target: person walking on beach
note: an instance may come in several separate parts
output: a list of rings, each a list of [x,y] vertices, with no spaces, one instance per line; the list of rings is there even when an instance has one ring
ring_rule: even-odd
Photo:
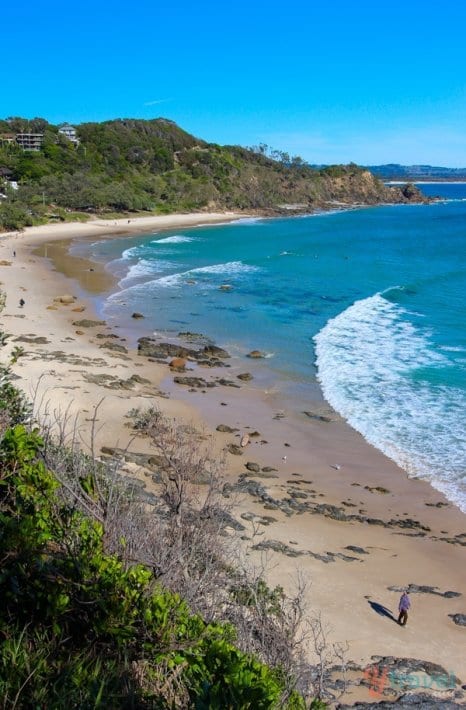
[[[410,599],[407,591],[405,590],[402,594],[399,603],[399,613],[398,622],[401,626],[405,626],[407,622],[408,616],[408,611],[411,605]]]

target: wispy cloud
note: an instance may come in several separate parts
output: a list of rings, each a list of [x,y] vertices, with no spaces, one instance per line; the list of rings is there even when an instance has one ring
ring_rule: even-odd
[[[152,100],[144,102],[143,106],[152,106],[160,104],[169,102],[173,100],[172,98],[163,98],[165,99],[160,99]]]

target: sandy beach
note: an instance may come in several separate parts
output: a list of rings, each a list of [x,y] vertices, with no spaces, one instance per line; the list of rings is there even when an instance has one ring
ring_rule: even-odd
[[[330,629],[331,641],[349,642],[348,657],[364,669],[374,656],[422,659],[439,665],[466,683],[465,627],[455,624],[451,615],[466,613],[466,517],[425,481],[408,478],[405,472],[371,446],[323,402],[308,416],[296,411],[271,392],[266,392],[245,381],[239,389],[221,386],[196,392],[175,384],[168,366],[147,360],[127,346],[127,333],[103,324],[88,326],[81,321],[95,319],[90,296],[112,290],[113,280],[103,267],[69,255],[69,245],[77,240],[102,238],[233,220],[241,216],[230,213],[165,216],[33,227],[18,233],[0,235],[0,288],[6,295],[6,306],[0,317],[3,330],[11,335],[2,360],[18,345],[25,351],[13,366],[17,384],[32,399],[39,414],[50,421],[67,416],[71,433],[79,434],[83,447],[99,455],[102,445],[144,451],[141,440],[133,441],[126,416],[131,409],[155,405],[171,416],[205,427],[211,435],[214,448],[220,451],[246,433],[257,432],[241,455],[227,453],[227,478],[234,484],[246,471],[246,462],[258,463],[259,470],[248,475],[266,489],[270,503],[264,508],[264,498],[245,491],[236,515],[245,527],[245,536],[252,533],[251,516],[260,530],[260,549],[250,552],[252,560],[268,555],[270,583],[289,587],[298,570],[310,579],[309,607],[321,612]],[[416,584],[411,595],[412,608],[407,626],[401,629],[380,607],[388,609],[396,618],[400,588]],[[228,379],[250,368],[252,363],[233,357]],[[199,372],[194,364],[192,374],[209,379],[226,376],[220,371]],[[360,686],[347,696],[347,701],[370,695]],[[234,433],[220,433],[215,430],[220,423],[239,430]],[[77,297],[67,304],[56,300],[66,294]],[[95,439],[90,435],[90,422],[96,414]],[[275,469],[265,477],[263,467]],[[124,347],[110,349],[109,341]],[[149,491],[151,481],[143,477]]]

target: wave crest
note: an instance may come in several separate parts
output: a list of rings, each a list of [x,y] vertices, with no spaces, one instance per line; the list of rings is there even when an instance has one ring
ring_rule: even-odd
[[[151,241],[151,244],[157,245],[158,244],[169,244],[188,243],[194,241],[194,238],[182,235],[175,235],[167,237],[160,239],[158,239]]]
[[[382,451],[410,474],[424,477],[466,511],[466,444],[463,433],[464,413],[466,409],[466,391],[429,381],[428,372],[443,372],[452,365],[445,356],[432,349],[428,337],[418,330],[407,320],[408,314],[403,308],[386,300],[380,293],[368,298],[357,302],[333,319],[315,336],[317,375],[326,399],[358,431],[372,444]]]

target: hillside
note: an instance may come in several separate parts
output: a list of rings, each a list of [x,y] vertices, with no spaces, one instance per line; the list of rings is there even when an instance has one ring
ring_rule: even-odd
[[[419,193],[386,187],[366,170],[355,165],[312,168],[301,159],[278,151],[269,152],[264,145],[254,149],[208,143],[187,133],[171,121],[163,118],[150,120],[120,119],[97,123],[85,123],[76,127],[75,137],[72,141],[55,126],[42,119],[27,120],[15,118],[0,122],[0,177],[3,181],[0,223],[5,230],[52,218],[69,219],[72,211],[91,213],[136,211],[163,212],[230,209],[276,212],[294,210],[307,211],[328,206],[335,202],[374,204],[382,202],[421,201],[422,197]],[[24,149],[33,138],[35,149]],[[17,190],[10,187],[12,182],[18,185]]]
[[[0,692],[3,707],[61,709],[66,705],[71,708],[141,709],[184,708],[284,708],[302,710],[307,707],[302,696],[286,684],[296,682],[282,666],[268,667],[253,653],[244,652],[236,646],[237,632],[230,623],[204,619],[192,611],[179,595],[163,586],[149,567],[123,560],[125,538],[120,544],[120,554],[108,549],[109,524],[99,507],[99,496],[106,481],[96,473],[96,466],[81,456],[81,479],[76,454],[47,443],[58,455],[68,456],[68,479],[64,483],[44,465],[44,440],[22,424],[5,423],[12,414],[12,406],[3,415],[0,448],[2,467],[0,506],[0,530],[4,552],[0,582],[3,603],[0,613]],[[247,617],[254,588],[232,585],[225,591]],[[278,616],[281,590],[269,590],[263,582],[257,588],[266,601],[268,614]],[[24,405],[19,394],[3,383],[0,396],[19,409]],[[119,513],[124,516],[130,504],[129,494]]]

